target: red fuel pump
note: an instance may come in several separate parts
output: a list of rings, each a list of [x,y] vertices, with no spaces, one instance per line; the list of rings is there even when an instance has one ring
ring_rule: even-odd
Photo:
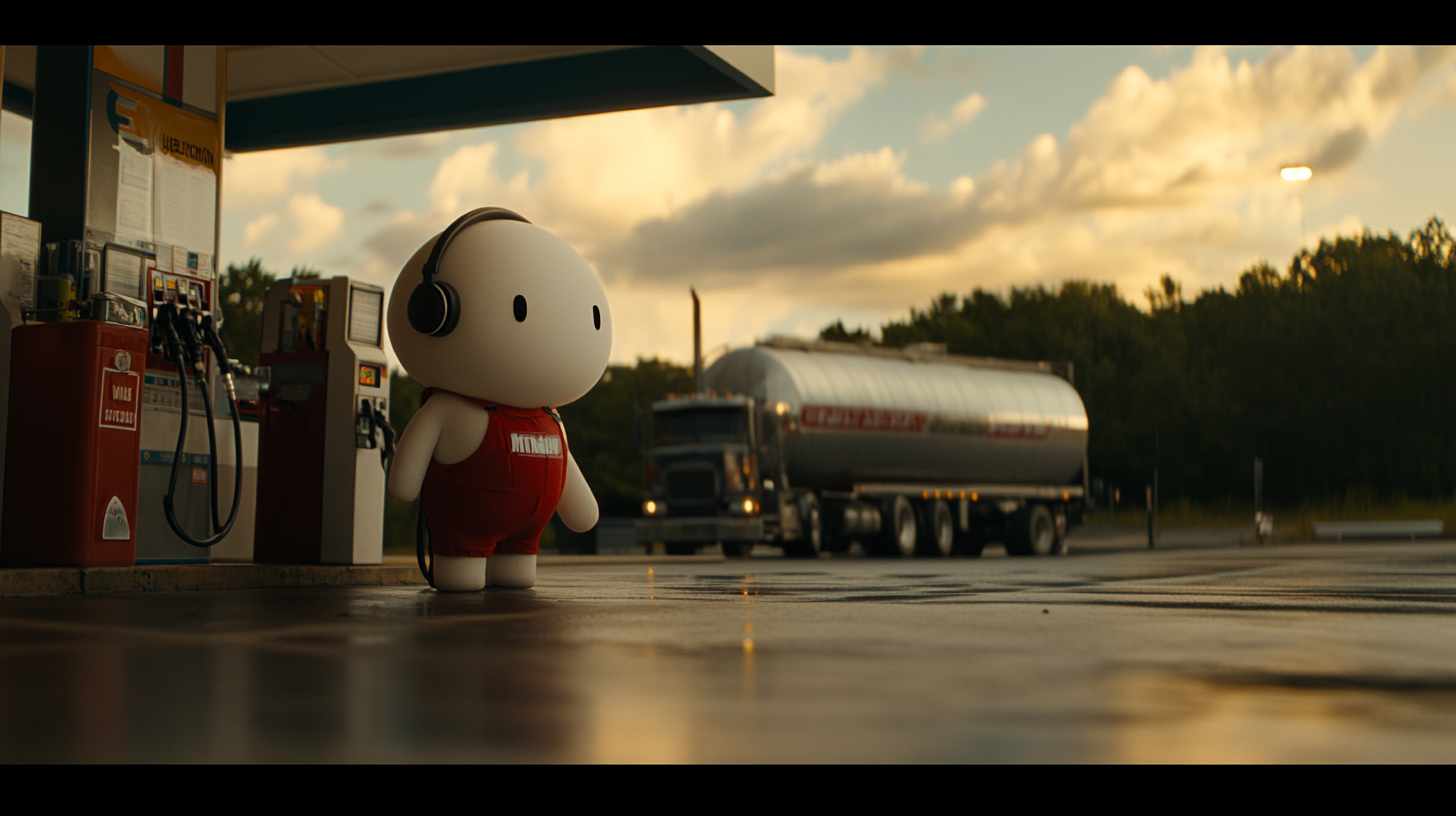
[[[98,321],[69,321],[19,326],[12,332],[12,382],[6,462],[7,480],[0,563],[9,566],[95,566],[130,565],[134,562],[140,441],[141,377],[136,369],[144,365],[149,341],[148,330]]]
[[[380,287],[343,277],[275,280],[265,299],[261,362],[266,367],[268,387],[259,400],[259,465],[255,525],[254,561],[269,563],[328,564],[381,564],[386,461],[392,453],[394,433],[387,420],[389,387],[387,359],[383,350],[384,291]]]

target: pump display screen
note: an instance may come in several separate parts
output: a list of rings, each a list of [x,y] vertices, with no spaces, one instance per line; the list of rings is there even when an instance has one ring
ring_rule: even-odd
[[[105,254],[105,291],[137,299],[141,295],[144,270],[143,256],[113,247],[107,247]]]
[[[352,342],[364,343],[376,346],[380,345],[381,339],[380,335],[383,299],[383,292],[351,287],[348,339]]]
[[[373,387],[380,387],[382,376],[382,370],[380,366],[361,364],[359,368],[358,384],[362,386]]]

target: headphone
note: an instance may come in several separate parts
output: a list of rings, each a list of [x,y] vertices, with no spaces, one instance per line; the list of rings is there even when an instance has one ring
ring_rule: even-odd
[[[473,210],[461,216],[442,232],[423,268],[423,282],[414,289],[408,301],[407,313],[410,326],[418,332],[440,338],[452,332],[460,318],[461,306],[457,291],[448,283],[434,280],[448,245],[465,229],[478,223],[494,220],[511,220],[529,224],[528,220],[513,211],[498,207],[486,207]]]

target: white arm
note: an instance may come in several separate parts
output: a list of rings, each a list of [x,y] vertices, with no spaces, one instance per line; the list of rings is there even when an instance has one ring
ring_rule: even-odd
[[[566,527],[575,532],[584,532],[594,527],[599,519],[599,508],[592,492],[573,457],[567,452],[567,473],[562,496],[557,508],[557,513]]]
[[[389,494],[401,502],[412,502],[418,496],[429,464],[439,440],[442,428],[440,412],[436,406],[436,400],[432,400],[421,407],[411,419],[403,433],[396,449],[389,477]]]

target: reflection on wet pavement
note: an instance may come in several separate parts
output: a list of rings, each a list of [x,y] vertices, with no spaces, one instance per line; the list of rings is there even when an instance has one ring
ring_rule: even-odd
[[[543,568],[538,588],[447,596],[415,587],[361,587],[2,599],[0,608],[0,761],[545,762],[1456,761],[1456,545],[1442,542],[1108,554],[1076,558],[900,561],[751,559],[722,562]]]

